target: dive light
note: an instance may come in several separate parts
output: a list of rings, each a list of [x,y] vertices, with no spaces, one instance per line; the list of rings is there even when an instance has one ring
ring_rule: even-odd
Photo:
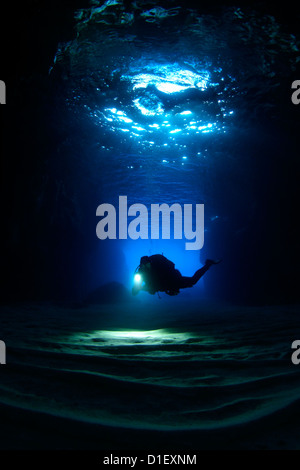
[[[134,276],[134,281],[136,284],[140,284],[142,280],[142,278],[140,274],[138,273],[137,272]]]

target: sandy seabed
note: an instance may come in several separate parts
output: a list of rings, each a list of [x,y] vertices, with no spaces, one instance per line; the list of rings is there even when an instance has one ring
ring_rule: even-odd
[[[118,450],[193,451],[219,449],[300,449],[298,418],[300,414],[300,367],[292,363],[292,341],[300,339],[299,318],[299,306],[240,306],[186,298],[148,298],[144,296],[131,302],[93,305],[66,305],[49,303],[26,303],[3,305],[0,312],[1,327],[0,338],[6,345],[6,364],[0,368],[0,448],[5,449],[71,449]]]

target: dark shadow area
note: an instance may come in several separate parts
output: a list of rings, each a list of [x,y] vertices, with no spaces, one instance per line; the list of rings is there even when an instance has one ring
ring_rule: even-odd
[[[132,300],[132,296],[130,291],[126,287],[120,283],[116,282],[112,282],[107,284],[102,285],[89,294],[84,301],[84,303],[89,304],[115,303],[123,302],[127,302]]]

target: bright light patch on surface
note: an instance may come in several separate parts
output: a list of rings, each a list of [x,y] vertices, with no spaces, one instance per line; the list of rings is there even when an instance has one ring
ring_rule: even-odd
[[[184,343],[195,336],[190,332],[182,332],[172,331],[165,329],[158,329],[156,330],[108,330],[94,331],[92,334],[94,338],[97,337],[103,339],[106,345],[115,346],[125,345],[129,346],[132,342],[133,345],[138,342],[147,346],[152,345],[157,345],[166,343],[175,344]]]
[[[96,330],[89,332],[83,332],[74,334],[69,337],[69,341],[73,344],[80,344],[81,347],[95,346],[96,343],[99,350],[99,354],[101,354],[101,349],[114,348],[122,346],[130,347],[138,344],[141,346],[153,346],[172,345],[176,346],[191,342],[193,340],[199,342],[198,335],[190,331],[180,331],[165,329],[148,330],[130,329],[123,329],[115,330]],[[156,356],[155,351],[151,351],[151,355]],[[161,351],[158,355],[164,355]],[[95,351],[93,348],[93,355],[95,355]],[[210,338],[205,338],[206,342]],[[169,349],[166,354],[170,354]],[[201,343],[203,342],[203,338],[201,338]]]
[[[120,110],[118,110],[115,108],[106,108],[105,110],[114,116],[114,120],[116,121],[128,123],[132,123],[133,121],[133,120],[127,117],[126,113]],[[110,117],[106,117],[106,119],[111,121],[113,120],[111,116]]]
[[[164,111],[162,105],[159,103],[156,104],[158,105],[151,107],[146,107],[142,104],[141,99],[137,98],[138,99],[133,100],[133,102],[136,108],[145,116],[154,116],[158,114],[163,114]]]
[[[192,138],[203,139],[205,134],[226,132],[225,127],[219,120],[233,113],[232,109],[227,112],[217,102],[217,109],[211,106],[209,102],[203,98],[203,91],[209,87],[219,85],[215,83],[211,84],[211,76],[209,71],[200,69],[196,72],[176,64],[164,65],[144,62],[138,66],[134,65],[130,66],[127,74],[121,75],[121,80],[127,82],[128,92],[128,105],[114,97],[103,110],[99,109],[91,111],[92,118],[97,120],[100,126],[104,127],[118,137],[118,133],[125,141],[130,139],[133,144],[146,150],[156,147],[168,147],[180,152],[187,148]],[[186,96],[183,92],[189,89],[194,90],[192,94]],[[167,160],[163,155],[161,160],[165,164]],[[191,165],[193,160],[189,159],[186,164]],[[183,154],[178,153],[178,162]],[[192,145],[197,145],[195,140]]]
[[[155,339],[163,337],[163,330],[155,330],[151,331],[102,331],[101,334],[104,338],[117,338],[119,339],[124,338],[122,339],[129,338],[140,338],[144,339],[146,338],[151,339]]]
[[[152,330],[123,328],[121,329],[111,329],[95,330],[87,332],[78,332],[73,334],[66,338],[61,339],[68,350],[68,345],[72,345],[73,350],[80,348],[78,353],[86,355],[98,356],[102,356],[106,357],[112,353],[115,359],[118,355],[120,358],[125,357],[129,359],[136,359],[136,353],[140,359],[155,359],[183,357],[195,356],[195,349],[191,349],[192,344],[201,345],[212,345],[216,343],[213,337],[190,330],[170,329],[164,328]],[[197,349],[196,354],[202,356],[202,352]],[[136,349],[137,346],[141,348],[138,352]],[[183,349],[186,344],[187,348]]]
[[[160,83],[156,85],[156,88],[160,91],[164,93],[168,93],[169,94],[173,93],[177,93],[185,90],[189,88],[188,86],[183,86],[172,83],[167,82],[165,83]]]
[[[133,90],[140,88],[146,88],[150,85],[153,85],[158,90],[164,93],[170,94],[171,93],[177,93],[185,90],[189,88],[198,88],[203,90],[207,87],[210,75],[206,70],[199,73],[196,73],[189,70],[183,69],[178,65],[174,64],[175,65],[153,66],[153,73],[139,73],[131,77],[131,80],[133,84]]]
[[[205,125],[203,125],[198,127],[198,130],[202,132],[203,133],[212,132],[216,126],[216,124],[209,123]]]

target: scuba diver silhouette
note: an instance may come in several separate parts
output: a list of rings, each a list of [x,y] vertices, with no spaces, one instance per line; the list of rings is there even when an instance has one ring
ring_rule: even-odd
[[[184,288],[193,287],[212,265],[220,263],[222,259],[216,260],[207,259],[203,267],[196,271],[192,277],[183,276],[178,269],[175,269],[175,264],[164,256],[159,254],[156,254],[151,256],[143,256],[140,260],[140,264],[136,269],[134,279],[134,285],[132,289],[132,294],[137,295],[139,291],[144,290],[151,294],[154,294],[159,291],[164,292],[171,296],[179,294],[179,290]]]

